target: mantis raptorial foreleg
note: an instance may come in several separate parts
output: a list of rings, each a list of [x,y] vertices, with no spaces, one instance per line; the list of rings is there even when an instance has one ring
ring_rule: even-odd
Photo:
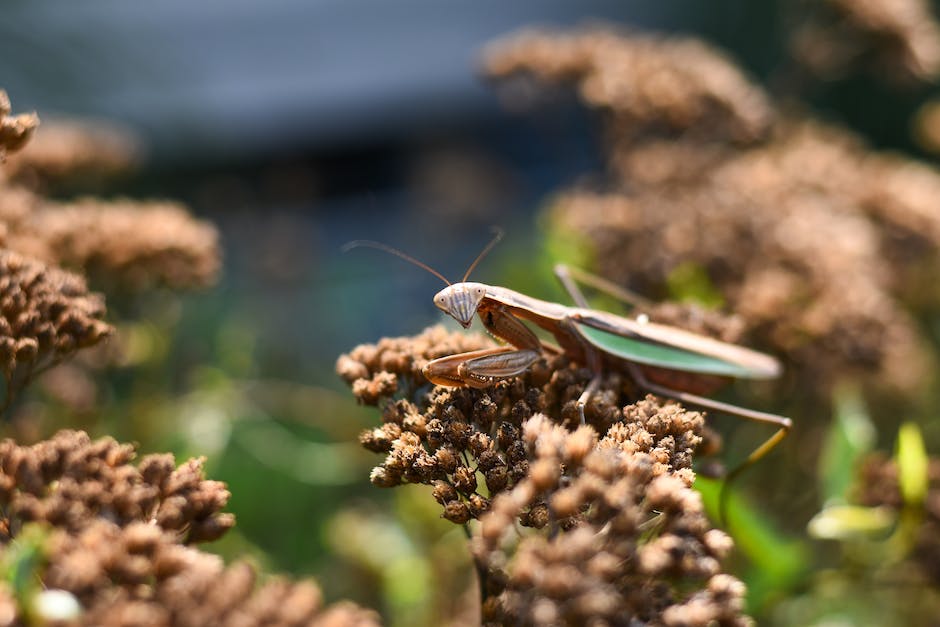
[[[510,343],[510,345],[458,354],[433,360],[426,365],[424,371],[425,376],[434,383],[448,385],[463,384],[473,387],[486,387],[500,380],[521,375],[541,357],[542,345],[537,336],[519,320],[500,308],[490,308],[479,312],[480,318],[486,328],[494,335]]]
[[[426,378],[434,384],[447,386],[464,385],[477,388],[487,387],[500,380],[521,375],[541,357],[541,352],[527,349],[520,350],[510,346],[502,346],[452,355],[433,360],[424,367],[423,372]]]

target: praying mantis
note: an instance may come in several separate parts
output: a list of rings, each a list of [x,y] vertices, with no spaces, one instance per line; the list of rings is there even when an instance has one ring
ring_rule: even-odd
[[[592,377],[576,404],[583,425],[585,408],[600,386],[606,368],[619,368],[625,371],[639,387],[654,394],[706,409],[777,427],[776,431],[726,476],[726,483],[765,456],[785,438],[792,426],[790,418],[736,406],[704,397],[731,379],[773,379],[783,371],[778,361],[769,355],[671,326],[651,322],[644,316],[629,318],[591,308],[577,283],[603,291],[634,306],[646,300],[605,279],[558,263],[553,271],[576,305],[570,306],[534,298],[507,288],[466,281],[474,268],[502,237],[500,231],[476,258],[459,283],[453,283],[427,265],[391,247],[369,240],[357,240],[344,246],[344,250],[362,246],[384,250],[429,271],[448,285],[434,296],[434,305],[467,329],[477,315],[487,331],[507,344],[435,359],[424,365],[423,374],[432,383],[443,386],[484,388],[525,373],[548,350],[559,350],[591,371]],[[555,338],[557,348],[544,343],[524,322],[536,324]]]

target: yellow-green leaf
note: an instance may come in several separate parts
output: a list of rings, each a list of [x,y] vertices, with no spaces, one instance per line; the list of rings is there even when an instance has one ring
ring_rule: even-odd
[[[899,474],[899,484],[903,500],[907,505],[920,506],[924,501],[928,488],[928,458],[920,430],[915,423],[908,422],[901,425],[898,434],[896,456]]]
[[[869,507],[850,505],[834,505],[825,508],[814,516],[807,525],[808,533],[813,537],[819,539],[840,540],[882,537],[886,536],[896,521],[896,513],[888,507]]]

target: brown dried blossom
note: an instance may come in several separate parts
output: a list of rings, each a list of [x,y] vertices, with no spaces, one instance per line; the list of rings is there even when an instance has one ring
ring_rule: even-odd
[[[49,203],[30,213],[15,225],[11,223],[5,244],[10,248],[27,253],[50,263],[79,268],[97,279],[117,283],[123,287],[139,290],[157,284],[179,289],[199,288],[212,284],[219,274],[221,253],[217,229],[210,223],[193,218],[181,204],[172,202],[119,200],[106,202],[86,199],[63,205]]]
[[[3,515],[0,521],[5,539],[15,536],[21,525],[31,522],[42,522],[75,534],[100,517],[121,526],[141,521],[156,525],[165,531],[175,533],[187,542],[203,542],[217,539],[234,524],[234,516],[220,511],[228,501],[230,494],[223,483],[204,479],[202,469],[203,459],[192,459],[177,468],[172,455],[147,455],[135,466],[130,463],[135,456],[133,446],[119,443],[108,437],[93,442],[84,432],[62,431],[50,439],[31,446],[20,446],[11,440],[0,441],[0,499]]]
[[[719,572],[719,560],[731,549],[731,538],[709,526],[699,496],[690,489],[692,454],[702,441],[704,416],[648,396],[637,401],[637,391],[627,377],[615,372],[608,374],[585,410],[587,425],[580,425],[575,403],[592,375],[563,356],[549,356],[516,379],[503,381],[485,389],[426,387],[419,370],[428,359],[492,345],[481,336],[466,336],[434,327],[413,338],[384,339],[377,345],[362,345],[338,360],[337,369],[363,403],[381,405],[383,425],[364,432],[359,439],[367,449],[386,454],[385,461],[371,472],[372,483],[385,488],[407,483],[428,483],[445,519],[458,524],[481,520],[473,545],[483,593],[483,622],[489,624],[628,624],[631,620],[671,625],[748,624],[743,611],[744,585]],[[381,375],[391,375],[397,385],[376,385]],[[673,312],[674,317],[695,319],[695,315]],[[541,531],[518,532],[517,526]]]
[[[610,27],[591,27],[569,33],[534,30],[524,31],[492,43],[484,55],[484,70],[491,78],[504,79],[511,76],[528,75],[549,83],[574,83],[587,105],[607,113],[611,133],[620,139],[638,137],[650,132],[666,132],[670,134],[691,134],[701,138],[733,138],[734,142],[749,143],[763,138],[770,128],[775,113],[764,93],[750,82],[726,56],[711,46],[691,38],[667,38],[634,33],[626,34]]]
[[[129,170],[136,162],[140,151],[138,143],[129,131],[113,124],[90,120],[48,119],[44,118],[43,123],[22,151],[7,161],[4,170],[7,179],[34,189],[48,181],[73,180],[82,179],[85,183],[90,177],[96,181]]]
[[[0,369],[6,381],[6,405],[10,402],[18,389],[43,370],[56,364],[78,350],[98,343],[112,333],[112,328],[100,319],[104,313],[103,299],[97,294],[88,292],[83,278],[68,272],[47,266],[9,251],[0,250]]]
[[[217,229],[209,223],[193,218],[181,204],[165,201],[150,201],[81,199],[70,203],[48,201],[30,188],[29,184],[38,180],[60,179],[72,176],[86,178],[88,170],[99,176],[128,165],[136,149],[126,136],[114,128],[73,124],[53,125],[39,137],[33,150],[27,150],[8,163],[0,185],[0,246],[54,265],[61,265],[92,274],[93,281],[124,289],[139,290],[157,284],[181,289],[204,287],[214,282],[219,274],[221,253]],[[10,110],[4,93],[0,93],[0,119],[25,130],[15,135],[11,129],[0,135],[6,150],[20,147],[31,131],[23,116],[7,119],[2,116]]]
[[[137,291],[158,284],[180,289],[203,287],[214,282],[219,274],[221,253],[218,232],[210,223],[193,218],[181,204],[167,201],[103,201],[87,199],[65,204],[46,201],[22,187],[12,186],[0,193],[0,245],[51,264],[67,266],[89,273],[95,281]]]
[[[10,100],[5,91],[0,90],[0,164],[5,160],[7,154],[22,149],[32,135],[39,124],[38,116],[34,113],[22,114],[11,116],[12,109]]]
[[[495,497],[474,541],[474,555],[486,575],[485,624],[588,624],[743,625],[751,622],[743,613],[745,587],[740,581],[719,571],[720,562],[733,546],[728,535],[710,527],[699,495],[690,488],[693,475],[685,460],[675,459],[665,465],[654,452],[636,451],[636,440],[626,434],[638,424],[629,420],[616,425],[586,455],[577,431],[571,432],[538,414],[522,425],[533,471],[512,489]],[[520,534],[513,525],[516,517],[541,505],[553,532],[545,534]],[[691,415],[677,409],[672,418],[694,420]],[[576,523],[564,518],[576,513]],[[699,581],[705,587],[690,592]]]
[[[10,550],[10,540],[18,538],[25,525],[38,522],[50,531],[42,546],[43,558],[32,575],[43,588],[68,591],[77,599],[82,612],[68,624],[81,625],[281,625],[378,625],[375,614],[345,602],[324,608],[320,590],[313,581],[292,582],[274,577],[260,584],[254,568],[242,562],[226,567],[220,558],[184,544],[215,540],[235,524],[233,515],[220,512],[230,496],[223,483],[202,478],[202,460],[193,459],[177,468],[171,455],[149,455],[133,466],[134,447],[106,438],[92,442],[85,433],[64,430],[51,439],[32,446],[19,446],[10,440],[0,441],[0,496],[4,550]],[[27,598],[17,598],[0,589],[0,618],[9,618],[4,624],[23,624]]]
[[[933,81],[940,73],[940,27],[931,12],[930,3],[926,0],[812,0],[803,4],[808,16],[793,32],[789,46],[795,58],[813,73],[823,78],[835,77],[859,66],[872,70],[879,76],[891,82],[910,81]]]
[[[56,532],[48,543],[48,563],[42,578],[44,586],[73,592],[84,610],[76,624],[109,626],[136,625],[176,625],[181,627],[210,625],[259,626],[341,625],[366,627],[378,624],[377,615],[349,603],[341,603],[325,608],[319,587],[311,580],[293,582],[278,578],[271,578],[259,584],[256,570],[244,562],[226,567],[218,556],[180,545],[173,535],[152,524],[137,521],[122,527],[103,519],[97,519],[75,534]]]

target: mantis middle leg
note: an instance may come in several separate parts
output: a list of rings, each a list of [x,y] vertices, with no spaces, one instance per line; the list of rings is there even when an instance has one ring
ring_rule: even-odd
[[[592,286],[625,301],[629,304],[634,305],[644,303],[645,299],[631,293],[600,277],[562,264],[557,264],[554,268],[554,273],[575,303],[579,306],[585,308],[591,308],[586,298],[577,286],[576,280]],[[577,401],[577,407],[580,419],[582,425],[586,423],[585,410],[587,404],[600,386],[602,375],[602,359],[595,348],[585,345],[585,353],[588,363],[586,364],[593,374],[592,378]]]
[[[630,306],[649,307],[656,303],[607,279],[578,268],[570,267],[565,264],[556,264],[553,269],[554,273],[572,299],[580,307],[590,309],[590,305],[577,285],[576,281],[595,289],[625,303]]]

